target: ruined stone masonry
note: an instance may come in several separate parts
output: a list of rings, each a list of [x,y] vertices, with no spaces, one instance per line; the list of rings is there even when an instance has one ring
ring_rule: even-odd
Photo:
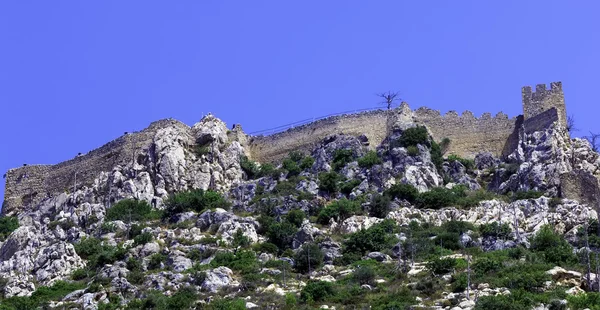
[[[242,145],[251,158],[260,162],[275,162],[280,160],[291,151],[309,152],[326,137],[333,134],[364,135],[368,138],[369,146],[373,148],[379,145],[392,130],[417,125],[425,125],[437,142],[448,137],[451,141],[449,152],[466,157],[474,157],[478,152],[488,151],[499,157],[508,155],[517,147],[519,130],[523,129],[528,132],[546,128],[555,122],[566,125],[566,110],[561,82],[552,82],[548,90],[545,84],[537,85],[534,93],[529,85],[522,88],[523,115],[511,118],[501,112],[492,117],[488,112],[477,118],[469,110],[460,115],[453,111],[441,115],[439,111],[423,108],[412,111],[404,102],[399,108],[387,111],[381,110],[330,117],[268,136],[248,136],[243,133],[240,126],[235,126],[231,133]],[[22,167],[9,170],[6,175],[5,200],[2,212],[6,213],[20,206],[33,204],[55,194],[72,190],[73,186],[89,186],[101,171],[110,171],[117,165],[127,165],[135,160],[136,154],[151,147],[154,136],[159,129],[171,126],[176,126],[187,132],[192,132],[190,127],[176,120],[169,119],[155,122],[145,129],[139,132],[127,134],[89,153],[55,165],[38,165]]]

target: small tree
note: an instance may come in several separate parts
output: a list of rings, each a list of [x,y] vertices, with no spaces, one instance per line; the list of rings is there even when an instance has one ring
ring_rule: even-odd
[[[295,260],[295,267],[298,272],[305,273],[309,273],[314,270],[322,266],[324,257],[324,255],[320,248],[316,244],[312,243],[308,243],[303,245],[301,249],[297,252],[294,258]]]
[[[388,110],[390,110],[394,102],[401,100],[401,99],[398,92],[393,92],[389,91],[387,92],[375,94],[384,100],[380,102],[380,104],[385,105],[386,105]]]
[[[571,115],[567,117],[567,121],[566,128],[569,133],[572,134],[576,131],[578,131],[578,130],[575,126],[575,120],[574,116]]]

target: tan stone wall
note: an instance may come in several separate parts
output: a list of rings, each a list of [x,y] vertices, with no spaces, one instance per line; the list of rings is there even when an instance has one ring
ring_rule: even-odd
[[[122,136],[86,154],[55,165],[44,165],[28,166],[9,170],[7,173],[5,191],[5,205],[1,213],[5,214],[21,206],[39,202],[50,195],[66,191],[72,191],[75,181],[75,172],[78,186],[90,185],[101,171],[110,171],[117,165],[132,162],[134,157],[152,144],[154,136],[159,129],[171,126],[178,126],[190,130],[188,126],[178,121],[170,119],[155,122],[142,131]]]
[[[545,84],[540,84],[536,85],[536,89],[534,93],[529,85],[522,88],[523,115],[525,120],[536,116],[544,112],[553,108],[556,108],[559,121],[563,126],[567,124],[567,116],[563,90],[562,90],[562,82],[552,82],[548,90]]]
[[[256,136],[251,138],[249,142],[250,153],[252,159],[261,162],[278,162],[286,156],[292,151],[299,151],[307,154],[311,152],[317,144],[321,142],[327,136],[341,133],[349,135],[366,135],[372,148],[379,145],[387,135],[388,114],[392,111],[374,111],[338,116],[334,116],[288,130],[283,132],[268,136]]]
[[[506,155],[514,150],[518,141],[518,136],[515,130],[520,119],[518,118],[509,118],[504,113],[499,113],[493,118],[489,112],[477,119],[471,112],[465,111],[460,117],[454,110],[442,116],[439,111],[426,108],[420,108],[414,112],[415,123],[427,126],[434,139],[438,142],[445,138],[449,138],[451,141],[448,154],[455,154],[472,159],[477,153],[487,151],[492,153],[498,157]]]

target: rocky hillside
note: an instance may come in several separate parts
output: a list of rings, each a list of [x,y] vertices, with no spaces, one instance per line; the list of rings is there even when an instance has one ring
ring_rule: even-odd
[[[455,309],[600,309],[600,228],[595,205],[562,198],[562,175],[573,173],[600,174],[600,157],[584,139],[570,139],[565,129],[553,127],[530,134],[521,133],[518,150],[503,160],[482,152],[473,161],[444,152],[452,141],[433,142],[426,128],[406,126],[393,132],[378,146],[370,145],[364,136],[331,135],[309,154],[292,153],[279,164],[253,162],[240,142],[229,140],[225,123],[209,115],[193,127],[195,139],[175,127],[158,130],[150,148],[143,150],[136,162],[98,175],[93,185],[52,197],[17,214],[0,218],[0,310],[9,309]]]

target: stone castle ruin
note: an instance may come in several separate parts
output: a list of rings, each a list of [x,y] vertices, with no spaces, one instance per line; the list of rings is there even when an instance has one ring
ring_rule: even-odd
[[[561,82],[553,82],[548,90],[545,84],[537,85],[534,93],[529,86],[522,88],[523,115],[513,118],[501,113],[494,116],[487,112],[478,118],[467,110],[460,115],[453,111],[441,115],[439,111],[423,108],[412,111],[406,103],[393,110],[380,110],[330,117],[268,136],[247,136],[238,125],[229,133],[232,139],[241,143],[249,157],[260,162],[277,162],[286,156],[291,151],[310,152],[325,138],[334,134],[363,135],[368,139],[369,147],[376,148],[392,131],[418,125],[425,125],[434,139],[438,141],[448,137],[451,141],[448,152],[470,158],[481,152],[490,152],[498,157],[508,156],[517,147],[520,129],[527,133],[544,129],[557,122],[564,127],[567,123],[566,110]],[[33,204],[58,193],[69,192],[75,187],[89,186],[100,173],[110,171],[116,166],[131,164],[139,153],[152,147],[156,133],[162,129],[174,126],[194,137],[194,129],[176,120],[169,119],[155,122],[142,131],[126,134],[89,153],[55,165],[32,165],[9,170],[6,175],[5,199],[2,210],[4,214],[25,205]]]

